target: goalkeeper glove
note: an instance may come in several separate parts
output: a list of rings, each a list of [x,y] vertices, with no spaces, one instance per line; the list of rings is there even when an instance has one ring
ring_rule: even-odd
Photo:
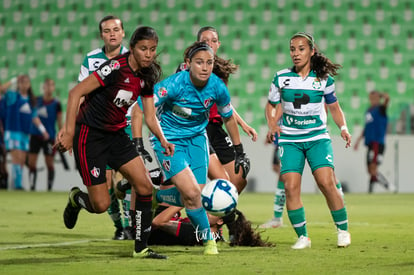
[[[143,140],[142,137],[136,137],[138,138],[133,138],[132,141],[139,155],[143,157],[144,161],[146,160],[150,162],[152,162],[152,158],[148,151],[146,151],[143,144]]]
[[[249,173],[250,167],[250,161],[246,154],[244,152],[242,144],[238,144],[240,145],[234,145],[235,153],[235,173],[238,174],[239,172],[240,166],[242,169],[242,176],[244,179],[246,178],[248,173]]]

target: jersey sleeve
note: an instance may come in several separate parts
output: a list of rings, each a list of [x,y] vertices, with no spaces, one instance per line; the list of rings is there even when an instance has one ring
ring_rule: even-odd
[[[56,103],[56,111],[58,114],[62,112],[62,106],[60,102],[60,101],[57,100]]]
[[[269,89],[268,100],[271,104],[276,104],[280,103],[280,89],[278,83],[278,77],[276,73]]]
[[[337,98],[335,92],[335,86],[334,79],[330,76],[329,75],[327,81],[326,86],[324,92],[324,97],[327,104],[331,104],[336,102],[337,100]]]
[[[233,112],[233,108],[230,101],[230,97],[229,92],[227,87],[223,81],[220,81],[219,85],[218,86],[219,91],[219,95],[216,102],[218,112],[222,117],[226,118],[232,116]]]
[[[156,107],[157,107],[163,104],[168,98],[170,93],[172,93],[172,89],[173,90],[170,83],[165,80],[159,83],[154,86],[154,103]]]
[[[148,88],[146,83],[143,83],[144,87],[141,88],[140,95],[144,97],[153,97],[154,95],[154,90],[149,87]],[[143,81],[142,79],[141,81]]]
[[[120,64],[118,60],[114,59],[113,60],[109,60],[103,63],[97,70],[93,72],[93,74],[98,80],[102,86],[106,86],[114,81],[116,78],[119,72]]]
[[[80,82],[84,80],[87,76],[89,76],[88,62],[88,58],[86,57],[85,57],[82,64],[81,65],[79,74],[78,78],[78,82]]]

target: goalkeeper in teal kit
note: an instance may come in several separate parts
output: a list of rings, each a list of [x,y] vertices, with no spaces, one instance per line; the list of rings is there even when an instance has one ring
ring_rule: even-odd
[[[210,109],[215,102],[218,107],[219,114],[223,117],[225,125],[235,146],[236,156],[236,170],[248,171],[249,167],[249,161],[243,150],[237,125],[234,118],[229,93],[226,86],[222,80],[212,73],[214,62],[214,54],[211,48],[205,42],[196,42],[186,50],[186,62],[189,69],[173,75],[154,86],[154,101],[157,108],[157,115],[164,134],[169,141],[175,145],[175,156],[166,156],[158,140],[154,136],[150,139],[165,180],[171,179],[176,187],[158,191],[157,196],[158,201],[177,206],[184,206],[187,214],[193,225],[199,232],[203,232],[205,247],[204,254],[218,254],[215,241],[210,233],[210,227],[206,212],[201,204],[201,190],[207,179],[207,175],[209,155],[209,149],[206,131]]]

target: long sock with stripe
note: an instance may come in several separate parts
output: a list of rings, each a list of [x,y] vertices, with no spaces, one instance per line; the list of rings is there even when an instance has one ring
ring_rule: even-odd
[[[348,229],[348,220],[346,208],[345,207],[343,208],[335,211],[331,211],[331,214],[336,225],[338,229],[344,230],[347,231]]]
[[[131,218],[130,217],[130,213],[131,197],[131,189],[129,189],[126,191],[126,195],[125,197],[122,201],[122,206],[124,215],[123,215],[122,219],[122,223],[124,228],[128,226],[130,226],[130,222]]]
[[[118,228],[122,229],[123,227],[120,210],[119,203],[118,199],[117,199],[113,188],[111,188],[108,190],[111,201],[110,205],[107,210],[107,212],[112,220],[115,227]]]
[[[308,236],[306,224],[306,221],[304,207],[294,210],[288,210],[288,216],[293,227],[298,237],[303,236]]]
[[[336,187],[340,193],[343,199],[344,199],[344,195],[341,183],[340,182],[339,180],[336,185]]]
[[[140,252],[147,247],[148,238],[151,232],[152,216],[152,194],[147,196],[140,195],[136,192],[135,209],[133,218],[135,219],[135,237],[134,235],[135,243],[135,252]]]
[[[274,217],[277,218],[281,218],[283,215],[283,211],[285,203],[285,192],[284,185],[282,181],[278,181],[274,199]]]

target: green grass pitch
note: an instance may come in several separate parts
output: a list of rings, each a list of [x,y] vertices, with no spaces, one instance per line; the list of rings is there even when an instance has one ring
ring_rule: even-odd
[[[72,230],[68,230],[63,226],[62,213],[67,201],[67,193],[52,192],[52,193],[7,192],[1,191],[0,196],[0,274],[414,274],[414,194],[346,194],[346,200],[352,237],[352,243],[350,247],[343,249],[336,248],[336,232],[323,196],[319,194],[304,194],[303,198],[308,224],[308,229],[312,242],[312,248],[298,251],[289,248],[297,239],[285,213],[283,228],[262,230],[262,236],[275,243],[275,247],[268,248],[230,247],[225,244],[219,244],[220,255],[214,256],[202,256],[202,247],[158,246],[152,249],[169,256],[168,260],[132,259],[133,241],[111,241],[114,230],[108,214],[93,215],[81,210],[77,226]],[[264,222],[272,216],[273,194],[243,193],[239,199],[239,209],[256,225]]]

